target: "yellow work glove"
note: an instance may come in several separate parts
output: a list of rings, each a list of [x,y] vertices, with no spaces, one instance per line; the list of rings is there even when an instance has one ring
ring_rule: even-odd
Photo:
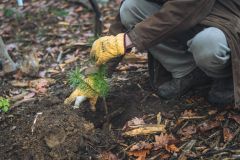
[[[93,43],[92,48],[90,53],[91,57],[94,57],[96,61],[96,65],[99,65],[104,64],[113,58],[120,56],[125,54],[125,34],[123,33],[121,33],[116,36],[105,36],[98,39]]]
[[[96,107],[95,106],[99,95],[98,94],[93,88],[93,81],[92,77],[88,77],[84,80],[88,85],[88,87],[83,90],[84,89],[77,88],[73,91],[69,97],[65,99],[64,104],[69,105],[74,101],[75,101],[78,96],[84,96],[88,98],[91,106],[91,110],[94,111],[96,111]]]

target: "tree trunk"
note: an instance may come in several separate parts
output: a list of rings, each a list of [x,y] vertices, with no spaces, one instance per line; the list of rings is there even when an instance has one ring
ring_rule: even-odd
[[[4,73],[8,73],[13,72],[17,70],[17,66],[13,61],[9,55],[7,51],[6,47],[1,37],[0,38],[0,58],[2,61],[3,69]]]

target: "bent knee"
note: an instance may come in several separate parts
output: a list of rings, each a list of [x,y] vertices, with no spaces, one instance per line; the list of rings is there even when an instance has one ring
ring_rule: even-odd
[[[120,15],[122,24],[127,28],[129,29],[130,28],[136,24],[137,22],[136,15],[134,14],[137,9],[137,4],[139,3],[138,0],[125,0],[121,6],[120,11]]]
[[[205,67],[210,66],[220,66],[225,64],[230,58],[230,50],[227,43],[227,40],[224,33],[219,29],[214,27],[209,27],[196,35],[195,37],[188,42],[189,50],[192,53],[196,63],[199,66]]]
[[[145,19],[159,10],[161,6],[155,3],[144,0],[125,0],[122,4],[120,10],[120,16],[122,24],[128,29]]]

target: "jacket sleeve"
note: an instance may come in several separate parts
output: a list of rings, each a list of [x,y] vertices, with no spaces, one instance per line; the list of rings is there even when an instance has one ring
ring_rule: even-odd
[[[131,40],[134,46],[140,51],[144,50],[162,41],[166,38],[170,37],[173,35],[180,33],[189,29],[197,24],[207,16],[211,11],[216,0],[168,0],[157,13],[154,14],[143,21],[135,25],[135,27],[127,33]]]

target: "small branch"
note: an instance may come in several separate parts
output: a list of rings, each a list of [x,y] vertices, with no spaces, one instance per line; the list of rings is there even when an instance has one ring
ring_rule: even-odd
[[[31,133],[33,134],[35,127],[36,121],[37,123],[38,116],[43,114],[43,112],[38,112],[35,117],[33,123],[33,125],[31,127]]]
[[[30,99],[25,99],[18,101],[11,106],[10,109],[11,110],[20,105],[23,103],[35,101],[37,99],[35,98],[28,98]]]
[[[108,109],[106,101],[106,100],[105,96],[103,99],[103,104],[105,109],[105,113],[107,116],[108,112]]]
[[[142,125],[138,126],[135,128],[129,131],[123,133],[123,136],[126,136],[133,137],[135,136],[146,135],[154,134],[167,131],[165,129],[165,125],[149,124],[144,124],[146,125]]]
[[[191,117],[179,117],[179,119],[185,120],[198,119],[203,119],[207,117],[205,116],[195,116]]]

